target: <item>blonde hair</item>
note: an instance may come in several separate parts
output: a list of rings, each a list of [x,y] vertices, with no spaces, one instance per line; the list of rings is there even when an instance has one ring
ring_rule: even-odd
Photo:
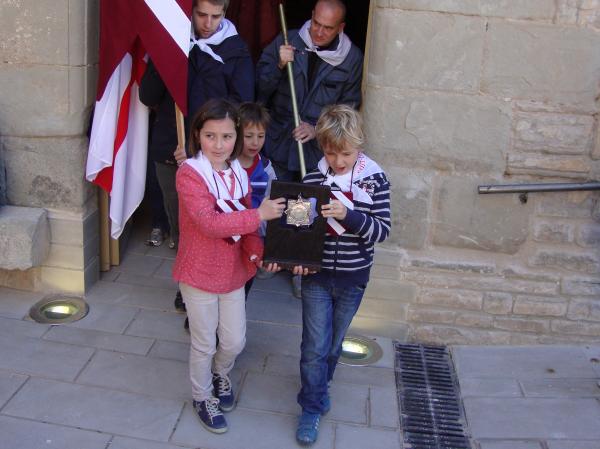
[[[351,107],[343,104],[326,106],[322,111],[316,125],[316,139],[322,150],[326,147],[332,147],[338,151],[342,151],[348,146],[358,149],[362,149],[364,142],[363,122],[359,113]]]

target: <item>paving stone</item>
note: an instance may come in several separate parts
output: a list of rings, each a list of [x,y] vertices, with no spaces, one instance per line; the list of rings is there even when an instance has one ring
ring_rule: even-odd
[[[172,312],[166,312],[147,310],[141,310],[127,330],[126,334],[144,337],[189,343],[189,335],[183,327],[185,318],[184,314]]]
[[[168,444],[152,442],[147,440],[134,439],[115,436],[111,442],[109,448],[112,449],[180,449],[183,447],[179,445],[176,446]],[[184,446],[187,448],[197,447],[197,445],[189,446]]]
[[[147,356],[182,361],[187,363],[189,359],[190,345],[189,343],[182,343],[167,341],[158,340],[152,347],[152,348]]]
[[[266,361],[266,355],[249,351],[244,349],[240,355],[237,358],[235,362],[235,369],[243,371],[251,371],[255,372],[260,373],[264,372]]]
[[[300,408],[296,401],[296,397],[300,387],[300,378],[291,378],[260,374],[251,372],[247,375],[239,402],[241,407],[257,410],[264,410],[281,413],[296,414],[300,413]],[[368,388],[334,383],[331,387],[330,392],[332,404],[331,410],[326,419],[357,423],[366,425],[366,406],[368,395]]]
[[[271,354],[267,356],[265,368],[265,373],[268,374],[280,376],[295,377],[299,377],[299,368],[300,356],[288,356],[276,354]]]
[[[50,325],[38,323],[31,320],[9,319],[0,317],[0,334],[3,334],[15,336],[32,337],[36,338],[41,336],[49,330]]]
[[[357,427],[340,424],[336,427],[336,434],[335,449],[360,449],[364,448],[375,449],[398,449],[402,447],[401,438],[399,432],[380,429],[373,429]]]
[[[277,273],[272,278],[263,280],[255,278],[252,288],[252,292],[256,290],[277,292],[283,294],[292,294],[292,286],[291,282],[292,274],[288,271],[281,271]]]
[[[515,379],[501,378],[472,378],[468,377],[460,379],[460,389],[462,397],[478,396],[481,397],[523,397],[518,383]]]
[[[598,379],[529,379],[520,381],[526,397],[546,397],[548,398],[577,397],[583,398],[600,397],[600,387],[598,384]]]
[[[15,319],[21,319],[28,315],[30,307],[43,298],[43,293],[28,292],[5,288],[0,287],[0,316]]]
[[[77,379],[77,383],[108,388],[159,397],[165,397],[184,400],[190,397],[191,391],[191,384],[189,378],[189,365],[183,362],[112,352],[98,351]]]
[[[271,322],[282,324],[302,325],[302,301],[290,294],[284,294],[281,292],[275,292],[260,290],[255,290],[253,287],[248,297],[247,308],[247,319],[251,320]]]
[[[515,347],[503,346],[492,347],[484,346],[457,346],[452,349],[453,358],[459,377],[467,376],[471,377],[514,378],[524,379],[531,378],[594,378],[594,371],[582,350],[574,346],[519,346]]]
[[[261,323],[253,321],[247,321],[246,345],[245,349],[249,351],[264,355],[271,354],[298,355],[299,357],[302,330],[300,326],[283,325],[268,323]]]
[[[81,347],[60,343],[50,342],[27,337],[11,336],[0,334],[0,369],[26,374],[37,375],[60,380],[73,380],[92,356],[94,349]]]
[[[153,276],[155,277],[168,279],[172,279],[172,274],[174,262],[174,259],[163,259],[163,260],[161,264],[154,273]]]
[[[95,285],[90,292],[86,293],[86,299],[90,304],[99,302],[104,303],[155,309],[167,311],[174,311],[173,302],[175,295],[175,288],[167,289],[126,284],[115,282],[100,282]]]
[[[499,398],[465,398],[464,403],[469,427],[474,438],[513,439],[600,439],[600,405],[596,399],[545,399],[517,398],[513,399]]]
[[[139,254],[128,252],[119,265],[112,268],[114,270],[123,273],[127,273],[144,276],[152,276],[163,262],[162,258],[146,256]]]
[[[0,371],[0,411],[4,405],[19,388],[29,377],[22,375],[8,372],[4,372]]]
[[[170,399],[156,398],[100,388],[66,383],[43,379],[31,379],[8,404],[2,412],[6,415],[91,430],[166,442],[170,435],[180,414],[184,402]]]
[[[87,346],[114,351],[143,355],[147,354],[155,340],[140,337],[128,336],[112,333],[62,326],[55,326],[44,336],[44,340],[55,341],[76,345]]]
[[[67,324],[67,326],[83,329],[89,329],[120,334],[124,332],[137,314],[139,310],[131,307],[124,307],[116,305],[102,304],[101,303],[90,305],[88,314],[82,320]]]
[[[112,435],[55,425],[36,422],[4,416],[0,416],[0,435],[2,435],[0,442],[0,449],[83,449],[105,449]]]
[[[587,441],[565,440],[547,440],[547,445],[548,449],[600,449],[600,441],[597,440],[593,441]]]
[[[370,387],[370,425],[378,427],[387,427],[396,429],[400,426],[398,405],[397,398],[397,393],[393,383],[392,383],[386,388]]]
[[[485,440],[480,442],[481,449],[542,449],[541,443],[537,441],[529,441],[507,440]]]
[[[141,238],[144,240],[140,246],[139,244],[139,250],[144,254],[152,256],[161,258],[174,260],[176,256],[176,249],[172,249],[168,247],[168,238],[160,247],[146,246],[144,242],[150,231],[148,229],[148,233]]]
[[[390,368],[369,366],[353,366],[341,364],[338,364],[335,371],[333,380],[337,383],[347,383],[373,386],[386,387],[391,385],[395,385],[395,375],[394,370]]]
[[[177,427],[171,439],[172,443],[196,447],[200,443],[202,448],[219,449],[274,449],[293,448],[297,447],[295,436],[297,421],[296,416],[286,416],[268,413],[262,413],[236,408],[233,412],[226,415],[229,429],[225,434],[216,435],[206,431],[189,403],[187,403]],[[333,425],[326,421],[321,421],[318,441],[310,448],[319,449],[333,449],[334,434]]]
[[[600,377],[600,345],[591,346],[593,345],[588,345],[583,347],[583,350],[591,365],[597,374],[598,377]]]
[[[140,286],[171,290],[173,291],[173,298],[178,285],[173,279],[146,276],[127,272],[121,272],[119,276],[116,278],[115,283],[121,283]]]

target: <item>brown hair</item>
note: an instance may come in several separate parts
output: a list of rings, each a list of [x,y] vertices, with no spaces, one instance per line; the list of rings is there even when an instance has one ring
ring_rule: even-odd
[[[266,130],[270,121],[270,115],[264,106],[260,103],[248,102],[243,102],[239,108],[240,126],[242,130],[249,125],[257,125],[262,126]]]
[[[199,140],[196,136],[198,132],[202,129],[205,123],[210,120],[222,120],[228,118],[233,121],[236,133],[236,140],[233,151],[228,160],[229,162],[237,158],[242,153],[243,142],[238,111],[235,105],[227,100],[223,99],[210,99],[197,112],[191,122],[190,129],[188,146],[190,154],[194,157],[201,151]]]
[[[339,151],[344,150],[348,144],[351,148],[361,149],[364,142],[364,136],[362,119],[359,113],[351,107],[343,104],[326,106],[322,111],[316,125],[316,138],[319,145],[323,150],[326,147],[331,147]]]
[[[205,0],[214,5],[223,6],[223,13],[225,13],[229,4],[230,0]],[[194,7],[197,7],[198,3],[203,0],[194,0]]]

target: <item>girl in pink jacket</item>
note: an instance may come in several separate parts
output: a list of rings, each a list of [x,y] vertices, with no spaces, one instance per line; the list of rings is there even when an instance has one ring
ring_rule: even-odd
[[[183,163],[177,173],[176,184],[179,197],[180,241],[173,274],[179,284],[187,310],[191,334],[190,373],[192,387],[193,405],[206,429],[216,433],[227,432],[227,424],[221,411],[231,411],[234,406],[234,396],[228,375],[245,344],[246,325],[244,283],[255,275],[257,266],[261,266],[263,247],[257,231],[261,221],[281,217],[285,199],[265,199],[257,209],[251,209],[251,192],[247,174],[236,159],[241,151],[243,139],[236,108],[225,99],[207,101],[194,117],[190,129],[190,150],[192,157]]]

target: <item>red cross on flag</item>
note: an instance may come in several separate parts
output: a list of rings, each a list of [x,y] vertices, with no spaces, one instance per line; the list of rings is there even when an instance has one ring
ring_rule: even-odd
[[[111,236],[118,239],[127,221],[142,201],[145,187],[149,109],[140,102],[138,94],[140,82],[146,66],[146,53],[151,57],[170,93],[184,114],[187,110],[187,69],[191,22],[192,0],[100,0],[100,29],[99,76],[96,101],[86,169],[86,179],[96,184],[109,193],[111,199],[110,204]]]

